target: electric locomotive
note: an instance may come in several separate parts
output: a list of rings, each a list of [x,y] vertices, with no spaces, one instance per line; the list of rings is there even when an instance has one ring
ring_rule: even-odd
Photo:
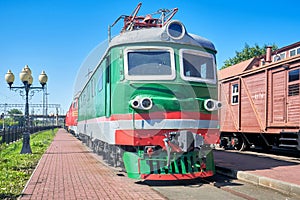
[[[130,16],[121,15],[109,29],[109,41],[107,46],[99,57],[98,62],[80,93],[78,100],[78,133],[81,139],[96,152],[103,155],[104,160],[114,166],[121,166],[126,170],[128,177],[136,179],[155,180],[168,180],[191,179],[212,176],[215,171],[212,149],[219,139],[219,131],[218,110],[222,105],[217,100],[216,51],[212,42],[199,36],[188,33],[184,25],[180,21],[172,19],[178,9],[160,9],[156,15],[137,16],[141,4],[139,4]],[[112,38],[110,36],[110,30],[121,18],[125,22],[120,34]]]

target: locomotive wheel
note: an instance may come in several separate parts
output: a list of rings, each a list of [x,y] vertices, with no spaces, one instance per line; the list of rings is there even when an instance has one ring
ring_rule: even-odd
[[[122,156],[122,152],[121,148],[116,146],[105,143],[98,140],[91,142],[91,140],[87,140],[87,145],[91,143],[92,143],[92,146],[90,146],[94,153],[98,153],[97,154],[102,156],[103,160],[108,164],[114,167],[122,167],[123,165]]]
[[[228,137],[221,137],[220,143],[220,147],[226,149],[228,149],[228,145],[229,141],[228,142]]]

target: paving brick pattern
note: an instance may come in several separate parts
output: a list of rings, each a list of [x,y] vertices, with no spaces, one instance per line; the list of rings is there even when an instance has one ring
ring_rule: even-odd
[[[110,168],[96,158],[96,156],[91,152],[79,141],[63,129],[59,129],[51,145],[41,159],[31,178],[24,189],[21,199],[23,200],[32,199],[77,199],[128,199],[165,199],[159,194],[146,185],[140,184],[124,176],[118,176],[116,171]]]

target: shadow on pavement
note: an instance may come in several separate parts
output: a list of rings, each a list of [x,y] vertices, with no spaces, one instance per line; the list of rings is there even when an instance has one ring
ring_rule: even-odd
[[[191,180],[186,180],[166,181],[151,181],[147,180],[141,181],[136,182],[136,184],[139,184],[151,186],[151,187],[156,186],[178,186],[193,187],[193,188],[197,187],[201,187],[201,186],[206,184],[210,184],[217,187],[230,186],[238,186],[242,184],[233,183],[232,180],[235,180],[232,178],[216,174],[212,177],[210,177],[203,179],[199,178]]]
[[[231,152],[216,150],[215,152],[214,150],[215,165],[218,167],[226,168],[231,169],[238,171],[251,171],[269,169],[275,168],[281,166],[290,166],[299,165],[299,163],[280,160],[273,158],[260,155],[248,154],[241,153],[235,152]]]

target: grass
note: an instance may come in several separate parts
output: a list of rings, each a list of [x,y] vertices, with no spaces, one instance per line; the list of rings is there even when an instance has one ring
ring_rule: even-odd
[[[41,157],[47,149],[54,137],[52,130],[48,130],[31,135],[30,143],[32,151],[32,154],[20,154],[22,146],[22,140],[8,145],[3,143],[0,147],[0,199],[17,199],[18,196],[20,196],[22,191]],[[58,129],[54,129],[54,133],[56,133]]]

